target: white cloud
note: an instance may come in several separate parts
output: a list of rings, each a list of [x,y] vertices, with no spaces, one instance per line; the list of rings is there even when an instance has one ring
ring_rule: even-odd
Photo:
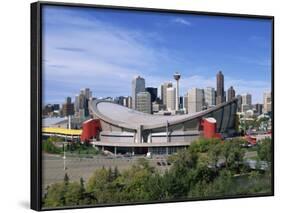
[[[46,29],[45,42],[47,44],[44,48],[43,59],[44,66],[45,90],[48,95],[50,100],[58,100],[58,95],[63,94],[62,102],[65,96],[73,96],[79,91],[81,87],[88,87],[92,89],[94,95],[99,96],[106,94],[113,96],[124,95],[130,95],[131,89],[131,80],[136,75],[142,75],[146,80],[146,85],[157,87],[164,82],[173,81],[172,75],[174,70],[172,70],[170,78],[162,74],[161,68],[172,67],[179,62],[183,68],[188,67],[188,70],[192,70],[191,74],[204,69],[204,73],[208,73],[208,70],[214,70],[214,67],[203,67],[207,65],[201,65],[193,66],[189,64],[188,58],[184,58],[175,50],[165,48],[164,43],[161,47],[153,48],[153,41],[158,41],[162,37],[155,32],[144,32],[137,30],[129,30],[95,19],[89,19],[77,16],[71,13],[56,13],[56,16],[48,16],[48,24]],[[252,94],[254,102],[259,100],[262,96],[263,92],[270,89],[270,85],[262,81],[255,81],[230,78],[225,77],[225,90],[232,85],[240,93],[248,92]],[[215,75],[211,77],[200,75],[188,75],[183,74],[180,83],[180,91],[181,95],[185,94],[187,90],[193,87],[202,88],[209,86],[216,87],[216,82]],[[190,22],[181,18],[175,18],[174,22],[188,26],[192,26]],[[57,91],[52,85],[60,85],[68,91]],[[53,29],[53,27],[60,23],[64,28],[57,28]]]
[[[173,19],[173,22],[181,24],[187,26],[191,26],[191,22],[186,20],[187,19],[180,18],[177,18]]]
[[[128,96],[130,92],[131,79],[136,75],[143,75],[153,70],[159,69],[159,63],[163,64],[165,63],[170,64],[178,58],[176,51],[167,51],[164,47],[155,49],[150,44],[153,39],[159,40],[157,33],[145,33],[135,30],[128,30],[99,21],[96,19],[91,20],[76,16],[70,13],[62,13],[54,18],[49,15],[47,21],[46,30],[44,36],[45,40],[43,48],[43,64],[44,62],[43,70],[44,76],[47,81],[45,89],[49,97],[57,95],[55,91],[48,89],[53,84],[68,84],[80,86],[88,86],[93,89],[93,93],[100,92],[102,88],[106,91],[112,91],[109,95],[117,94],[122,95],[126,90]],[[51,28],[60,24],[64,27],[61,28]],[[101,96],[101,94],[96,95]]]

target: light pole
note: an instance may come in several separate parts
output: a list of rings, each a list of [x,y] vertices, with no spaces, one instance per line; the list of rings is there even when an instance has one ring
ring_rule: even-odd
[[[180,110],[179,109],[179,80],[181,76],[180,73],[176,72],[174,75],[174,79],[177,81],[176,94],[176,111]]]
[[[66,155],[65,148],[65,144],[67,144],[67,139],[65,136],[65,142],[63,144],[63,153],[64,151],[63,160],[63,170],[66,170]]]

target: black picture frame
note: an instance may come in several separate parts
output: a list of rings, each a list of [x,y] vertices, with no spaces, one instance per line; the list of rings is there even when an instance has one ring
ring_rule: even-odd
[[[31,191],[30,197],[31,203],[30,208],[37,211],[47,210],[68,209],[89,208],[98,207],[132,205],[144,204],[163,203],[210,200],[236,198],[247,198],[251,197],[274,196],[274,16],[256,15],[212,12],[194,11],[167,9],[151,8],[131,7],[107,5],[99,5],[75,3],[49,2],[48,1],[44,2],[37,2],[31,3],[31,104],[31,154],[30,158],[31,164],[31,183],[30,181]],[[80,7],[97,8],[121,10],[166,13],[191,14],[212,16],[231,17],[268,20],[272,21],[272,29],[271,48],[272,52],[271,63],[271,72],[272,110],[272,169],[271,167],[272,175],[271,194],[248,195],[246,196],[229,196],[209,198],[193,199],[184,199],[165,201],[158,201],[114,204],[89,206],[80,206],[46,209],[42,209],[42,167],[41,137],[42,115],[41,117],[42,105],[42,27],[42,7],[47,5],[63,6],[72,7]]]

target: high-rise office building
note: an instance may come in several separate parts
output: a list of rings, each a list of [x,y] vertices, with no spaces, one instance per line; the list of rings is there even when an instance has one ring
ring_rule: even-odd
[[[219,72],[216,76],[217,84],[216,99],[216,105],[218,105],[224,102],[225,102],[225,98],[224,83],[224,76],[220,70]]]
[[[167,107],[167,100],[166,102],[167,98],[166,99],[167,95],[167,88],[170,88],[174,85],[170,82],[167,82],[161,85],[161,97],[163,105],[163,108],[166,109]]]
[[[232,85],[227,91],[227,101],[230,101],[234,99],[235,97],[235,91]]]
[[[170,111],[176,110],[176,88],[172,87],[168,87],[170,88],[167,88],[166,93],[166,108],[169,112]]]
[[[114,98],[114,102],[120,105],[123,105],[125,97],[123,96],[119,96]]]
[[[242,96],[242,104],[251,106],[252,104],[252,95],[248,93],[244,94]]]
[[[256,115],[261,115],[263,111],[263,104],[255,104],[255,107],[254,105]]]
[[[206,87],[204,90],[205,99],[205,103],[207,107],[210,107],[215,106],[216,102],[215,89],[212,87]]]
[[[237,111],[240,112],[242,111],[242,96],[240,95],[238,95],[236,96],[237,100]]]
[[[185,97],[181,96],[179,98],[179,108],[180,110],[183,109],[183,106],[184,102],[183,104],[184,100],[184,98]]]
[[[91,99],[92,101],[92,93],[90,89],[88,88],[83,88],[85,89],[81,89],[79,94],[75,96],[74,107],[77,116],[78,115],[80,117],[85,117],[89,116],[89,109],[88,104]]]
[[[263,101],[263,105],[264,113],[267,113],[272,111],[272,101],[271,92],[266,92],[265,94],[264,92]]]
[[[90,89],[88,88],[84,88],[84,91],[83,92],[87,100],[88,98],[88,100],[92,97],[92,93]]]
[[[193,88],[189,91],[188,92],[188,113],[192,113],[202,111],[204,104],[204,91],[203,89]]]
[[[129,95],[128,97],[124,97],[123,102],[123,106],[125,106],[129,108],[132,108],[132,99]]]
[[[77,94],[76,96],[75,94],[74,107],[75,112],[78,112],[79,110],[79,105],[80,107],[79,100],[79,95]]]
[[[151,101],[151,96],[149,92],[138,92],[136,98],[137,98],[136,105],[137,103],[136,107],[136,111],[137,109],[138,111],[151,114],[152,111],[151,106],[152,108]]]
[[[247,93],[242,95],[242,100],[241,111],[244,112],[245,112],[252,109],[252,98],[251,94]]]
[[[145,90],[146,91],[150,93],[151,97],[151,102],[152,102],[156,101],[157,95],[157,88],[151,87],[146,87]]]
[[[132,108],[132,97],[130,96],[128,96],[127,100],[128,98],[128,108]]]
[[[145,79],[139,76],[135,77],[132,81],[132,108],[135,109],[136,109],[137,103],[137,94],[140,92],[145,92]]]
[[[65,116],[69,116],[74,115],[74,105],[71,101],[71,99],[72,98],[68,97],[67,96],[66,101],[63,105],[62,108],[62,114]]]
[[[152,112],[155,113],[159,112],[161,109],[161,105],[159,103],[155,102],[153,102],[152,105]]]
[[[78,114],[82,115],[87,116],[89,115],[88,103],[88,100],[85,95],[84,91],[81,91],[80,95],[79,93],[79,111],[82,111]]]
[[[242,104],[241,107],[241,111],[243,112],[247,112],[248,110],[252,110],[252,109],[251,105],[246,104]]]
[[[184,96],[184,99],[183,103],[184,101],[183,106],[183,108],[187,114],[188,110],[188,94],[187,92]]]

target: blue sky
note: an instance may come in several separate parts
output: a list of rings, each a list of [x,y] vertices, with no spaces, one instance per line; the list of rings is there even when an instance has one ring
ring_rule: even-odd
[[[120,96],[126,96],[131,95],[131,79],[138,74],[145,78],[147,86],[159,87],[162,82],[173,81],[172,74],[177,71],[183,75],[180,81],[180,95],[184,95],[188,90],[194,87],[203,88],[209,86],[216,87],[215,75],[221,69],[225,77],[225,89],[233,86],[237,93],[242,94],[247,92],[252,94],[254,103],[258,102],[262,103],[263,92],[270,91],[271,85],[271,24],[269,20],[191,15],[186,14],[158,13],[72,7],[44,6],[43,13],[43,103],[62,103],[67,96],[74,97],[83,88],[88,87],[92,90],[95,97]]]

